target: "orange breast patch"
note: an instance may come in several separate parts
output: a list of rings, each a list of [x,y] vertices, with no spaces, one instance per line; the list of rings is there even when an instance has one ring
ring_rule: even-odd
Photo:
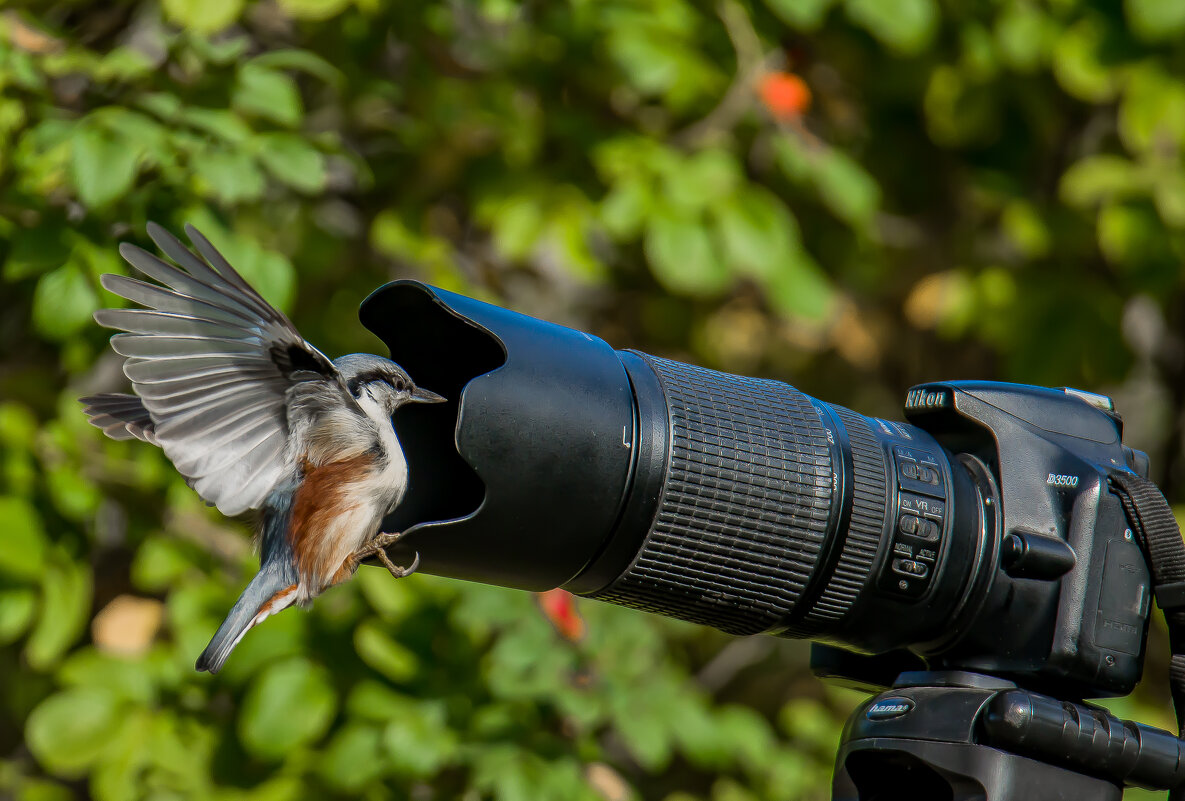
[[[306,463],[304,478],[296,493],[289,536],[299,574],[304,577],[326,572],[315,562],[324,549],[318,547],[317,539],[327,530],[334,519],[345,511],[350,499],[351,486],[366,477],[374,467],[375,457],[365,453],[355,457],[314,467]]]

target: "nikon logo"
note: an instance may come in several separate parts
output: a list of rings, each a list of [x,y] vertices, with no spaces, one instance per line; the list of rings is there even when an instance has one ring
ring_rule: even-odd
[[[1061,487],[1075,488],[1079,482],[1079,477],[1075,475],[1066,475],[1050,473],[1047,478],[1047,485]]]
[[[910,390],[907,395],[905,406],[907,410],[944,408],[950,406],[949,393],[944,390],[931,390],[920,388]]]

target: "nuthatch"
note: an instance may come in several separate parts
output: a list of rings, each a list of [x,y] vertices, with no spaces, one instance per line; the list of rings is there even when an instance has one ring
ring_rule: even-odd
[[[136,394],[104,394],[81,398],[91,422],[114,439],[137,438],[159,446],[201,497],[229,516],[259,508],[261,566],[195,665],[215,674],[246,632],[267,617],[295,603],[307,604],[324,590],[351,577],[362,560],[376,555],[396,577],[409,574],[418,564],[418,556],[407,569],[392,565],[384,549],[400,536],[379,532],[382,518],[400,502],[408,484],[407,464],[392,424],[392,413],[404,403],[437,403],[445,398],[415,385],[399,364],[371,354],[351,354],[332,361],[301,337],[291,322],[252,288],[198,230],[186,225],[186,231],[202,259],[161,227],[149,223],[148,235],[182,270],[131,244],[120,246],[123,259],[163,286],[117,275],[102,275],[101,284],[109,291],[148,308],[99,310],[94,317],[100,325],[125,331],[110,338],[112,348],[125,358],[124,371]]]

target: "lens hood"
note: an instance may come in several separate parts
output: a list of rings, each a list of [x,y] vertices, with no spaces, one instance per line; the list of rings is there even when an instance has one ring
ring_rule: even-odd
[[[360,307],[361,322],[385,342],[393,360],[405,368],[417,384],[447,397],[446,404],[407,404],[397,411],[393,422],[409,464],[410,483],[404,501],[384,523],[384,530],[406,532],[394,555],[420,554],[422,572],[537,591],[555,588],[576,576],[602,548],[622,508],[634,452],[635,406],[629,378],[616,352],[600,338],[410,280],[399,280],[374,291]]]

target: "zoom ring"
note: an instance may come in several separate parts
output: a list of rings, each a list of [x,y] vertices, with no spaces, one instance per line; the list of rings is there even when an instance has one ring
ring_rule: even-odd
[[[792,611],[817,567],[833,500],[831,460],[825,430],[807,396],[784,383],[722,374],[639,353],[658,374],[666,401],[671,439],[668,467],[656,515],[639,554],[626,572],[595,598],[715,627],[734,634],[752,634],[772,629]]]
[[[887,504],[886,456],[872,433],[866,418],[840,406],[831,405],[845,428],[852,456],[852,506],[848,530],[838,562],[825,588],[800,624],[784,632],[782,636],[806,638],[828,631],[834,631],[838,623],[844,618],[867,583],[882,538]]]

